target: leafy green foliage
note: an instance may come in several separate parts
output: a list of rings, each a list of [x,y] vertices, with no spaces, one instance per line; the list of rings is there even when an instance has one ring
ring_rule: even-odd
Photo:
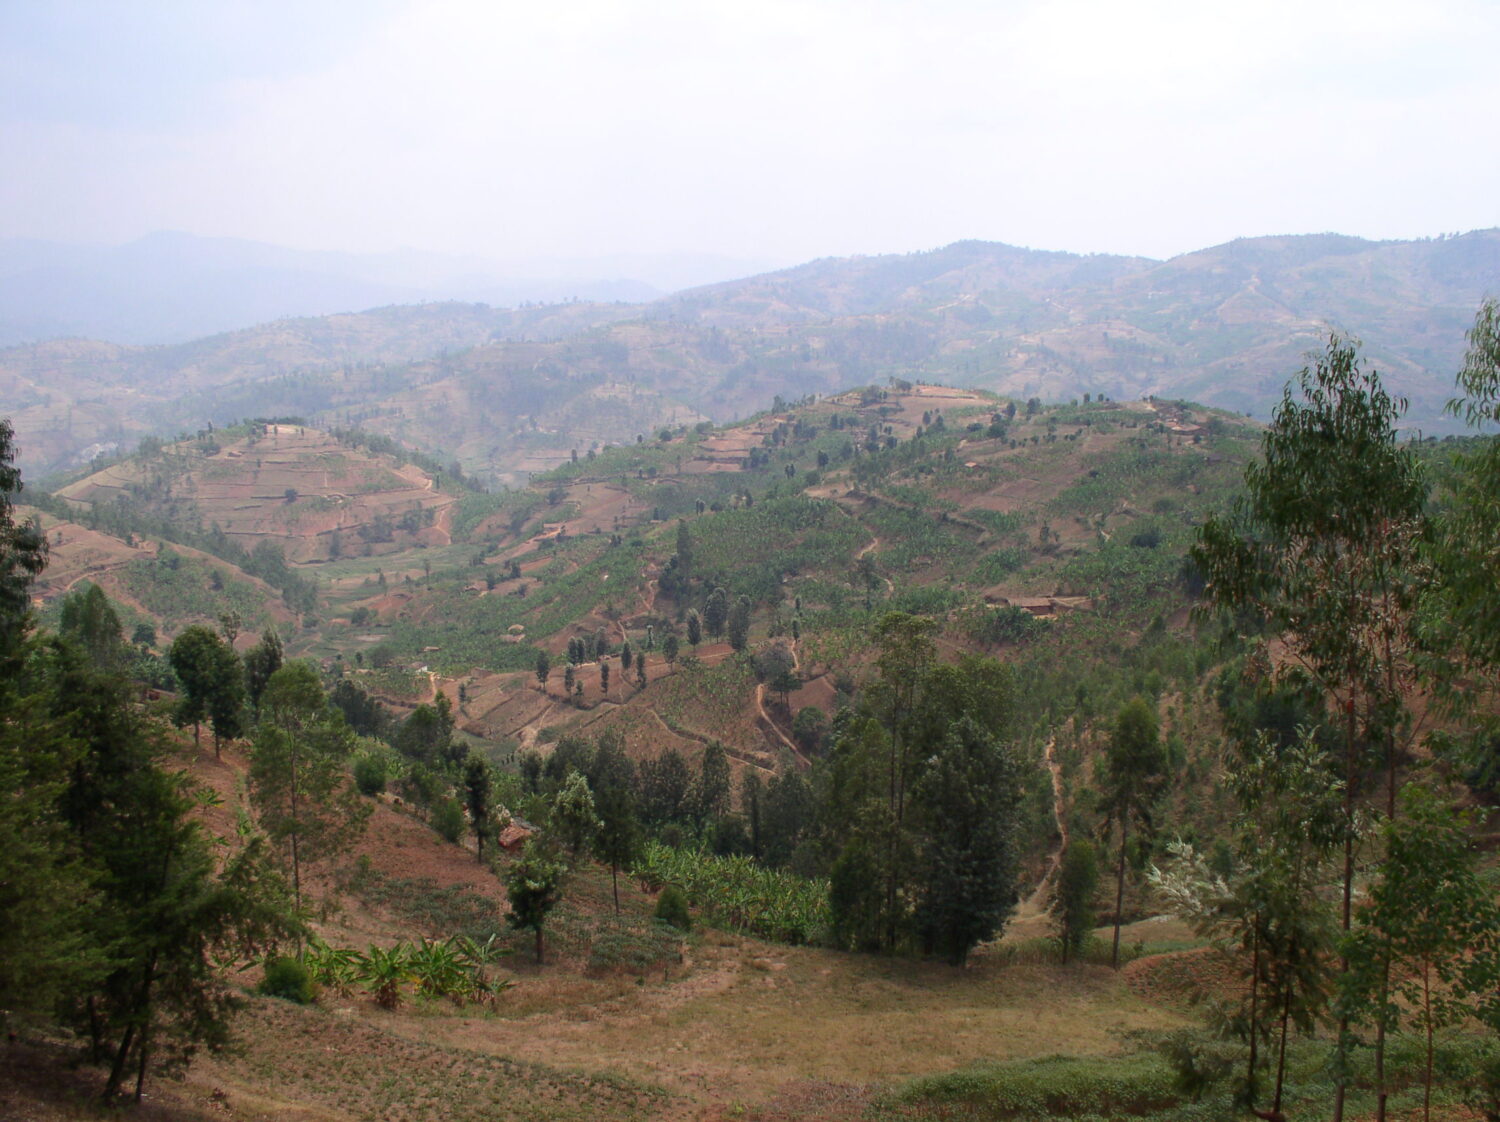
[[[728,587],[758,603],[777,597],[783,577],[845,565],[863,541],[862,531],[835,504],[798,495],[764,500],[750,507],[729,510],[695,521],[695,570],[708,585]]]
[[[1172,1070],[1159,1055],[1146,1053],[1123,1057],[1112,1057],[1107,1061],[1058,1056],[1037,1060],[994,1063],[946,1075],[930,1076],[910,1082],[898,1094],[898,1102],[928,1104],[941,1109],[969,1108],[977,1116],[996,1118],[1146,1116],[1180,1101]]]
[[[339,713],[330,707],[316,674],[305,662],[291,662],[272,674],[262,698],[262,718],[252,743],[249,779],[251,797],[267,835],[276,843],[287,845],[297,903],[301,905],[301,865],[343,853],[363,831],[372,808],[358,798],[348,781],[347,762],[355,739]]]
[[[667,884],[661,891],[653,914],[656,919],[665,923],[682,932],[690,931],[692,924],[688,901],[683,891],[674,884]]]
[[[211,721],[217,756],[221,737],[237,735],[241,730],[241,712],[244,696],[242,667],[232,648],[212,630],[201,625],[194,625],[182,632],[173,643],[169,656],[172,667],[184,690],[175,716],[179,724],[193,723],[196,740],[202,720]]]
[[[509,922],[514,928],[534,930],[537,962],[543,962],[544,952],[543,933],[548,917],[560,902],[567,868],[534,838],[527,842],[521,854],[507,869],[504,880],[511,907]]]
[[[1149,831],[1153,824],[1153,810],[1166,782],[1166,761],[1160,738],[1156,712],[1143,698],[1136,697],[1126,704],[1116,716],[1104,762],[1103,774],[1099,778],[1102,808],[1108,820],[1118,832],[1116,905],[1114,919],[1114,966],[1118,966],[1119,935],[1130,829]]]
[[[679,886],[688,899],[709,922],[781,942],[797,944],[822,941],[829,926],[827,883],[768,868],[745,856],[716,857],[711,854],[647,842],[632,872],[637,879],[652,887]]]
[[[1071,838],[1059,863],[1051,910],[1064,963],[1080,952],[1091,934],[1095,924],[1094,895],[1098,887],[1099,871],[1095,848],[1087,838]]]
[[[1013,756],[971,718],[965,715],[950,727],[936,754],[928,761],[913,790],[913,801],[925,820],[917,876],[922,889],[914,917],[925,949],[961,966],[974,946],[993,937],[1003,928],[1015,906],[1018,857],[1015,834],[1020,786],[1018,768]]]
[[[301,1004],[310,1004],[314,999],[312,975],[303,961],[289,957],[275,957],[267,960],[263,977],[257,988],[260,993]]]
[[[28,590],[33,579],[43,571],[47,556],[47,544],[39,526],[33,523],[16,523],[13,514],[15,498],[22,490],[21,473],[14,465],[15,452],[13,428],[8,418],[0,418],[0,630],[0,641],[10,644],[18,638],[25,615],[30,606]]]

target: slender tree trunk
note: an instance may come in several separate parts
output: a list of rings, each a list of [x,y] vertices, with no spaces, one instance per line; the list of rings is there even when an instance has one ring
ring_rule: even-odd
[[[104,1102],[113,1104],[123,1080],[129,1053],[134,1041],[136,1028],[134,1024],[128,1024],[114,1057],[103,1094]]]
[[[1351,929],[1352,917],[1352,885],[1354,874],[1354,791],[1356,779],[1356,733],[1355,692],[1352,686],[1346,706],[1345,804],[1344,809],[1346,836],[1344,846],[1344,859],[1341,926],[1346,939]],[[1347,1010],[1341,1010],[1338,1023],[1336,1089],[1333,1116],[1333,1122],[1343,1122],[1345,1109],[1347,1076],[1345,1069],[1348,1053],[1350,1019]],[[1351,966],[1346,952],[1341,955],[1341,975],[1346,977]]]
[[[296,909],[300,912],[300,868],[298,848],[298,834],[294,832],[290,836],[294,881],[294,901]]]
[[[1274,1096],[1272,1110],[1273,1114],[1280,1115],[1282,1102],[1285,1068],[1286,1053],[1292,997],[1292,991],[1289,985],[1284,996],[1280,1021],[1280,1035]]]
[[[620,914],[621,908],[618,889],[618,864],[613,862],[611,864],[612,887],[615,910],[617,915]]]
[[[1424,1015],[1426,1039],[1426,1048],[1424,1082],[1424,1122],[1431,1122],[1431,1097],[1434,1050],[1433,1045],[1434,1029],[1432,1015],[1430,977],[1430,963],[1424,959],[1422,970]]]
[[[1382,957],[1382,969],[1375,1049],[1375,1055],[1377,1099],[1376,1122],[1386,1122],[1388,1093],[1385,1068],[1387,1027],[1387,1002],[1389,991],[1390,967],[1390,954],[1388,946]]]
[[[543,932],[542,924],[538,924],[535,930],[535,944],[536,956],[538,964],[542,965],[544,961]]]
[[[290,837],[294,882],[294,900],[296,908],[300,912],[301,905],[300,896],[300,870],[299,855],[298,776],[295,746],[290,754],[291,763],[290,787],[289,791],[292,829]]]
[[[1389,1001],[1391,962],[1390,948],[1388,943],[1382,958],[1379,1013],[1376,1044],[1377,1122],[1386,1122],[1388,1109],[1388,1089],[1385,1074],[1385,1060],[1387,1033],[1387,1012]],[[1387,727],[1385,731],[1386,795],[1386,809],[1388,822],[1395,822],[1397,787],[1394,729]],[[1388,633],[1385,637],[1385,655],[1388,697],[1395,697],[1394,660]],[[1386,855],[1389,861],[1389,848]]]
[[[142,1101],[144,1084],[148,1063],[150,1047],[150,1034],[149,1025],[142,1030],[138,1051],[139,1055],[134,1099],[137,1104]]]
[[[139,1016],[143,1023],[139,1029],[141,1037],[140,1046],[144,1051],[146,1027],[149,1023],[151,1007],[151,994],[154,983],[157,959],[154,955],[146,965],[139,992],[134,1003],[135,1007],[131,1022],[127,1024],[120,1046],[114,1057],[104,1092],[104,1100],[111,1104],[118,1094],[127,1069],[131,1048],[136,1039],[138,1026],[133,1017]]]
[[[1119,957],[1120,935],[1123,906],[1123,889],[1125,876],[1126,850],[1128,834],[1128,817],[1122,813],[1120,848],[1117,872],[1117,893],[1115,910],[1111,966],[1117,970],[1119,966]]]
[[[98,1010],[97,997],[89,996],[87,1004],[90,1038],[90,1056],[91,1062],[100,1063],[103,1053],[103,1025]]]
[[[1258,1058],[1259,1033],[1258,1014],[1260,979],[1260,949],[1259,920],[1256,916],[1252,947],[1252,971],[1249,1018],[1249,1048],[1246,1085],[1247,1089],[1247,1101],[1253,1112],[1256,1098],[1256,1073]]]
[[[886,950],[893,955],[896,947],[896,906],[897,886],[896,855],[899,826],[897,811],[897,734],[892,734],[889,767],[889,808],[892,815],[892,824],[887,845],[886,896]]]

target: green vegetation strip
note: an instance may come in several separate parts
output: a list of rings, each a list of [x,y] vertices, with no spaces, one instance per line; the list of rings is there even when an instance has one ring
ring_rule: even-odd
[[[712,923],[780,942],[799,944],[823,941],[831,923],[827,882],[801,877],[789,872],[768,868],[745,856],[718,857],[704,852],[675,848],[651,841],[645,846],[632,872],[636,878],[656,888],[674,884],[686,893],[691,904]]]

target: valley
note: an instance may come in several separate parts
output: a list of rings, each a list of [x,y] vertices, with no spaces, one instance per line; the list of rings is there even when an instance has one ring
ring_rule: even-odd
[[[368,818],[357,839],[300,871],[316,1001],[294,1004],[256,991],[265,962],[236,982],[238,1050],[195,1060],[182,1084],[153,1080],[142,1118],[394,1118],[522,1116],[530,1118],[793,1118],[1211,1117],[1233,1102],[1241,1046],[1214,1033],[1200,1003],[1241,1006],[1247,982],[1237,945],[1174,906],[1166,881],[1178,844],[1196,840],[1216,869],[1237,869],[1256,819],[1241,806],[1247,723],[1283,734],[1310,702],[1255,685],[1273,651],[1204,613],[1203,575],[1187,558],[1243,497],[1269,430],[1223,409],[1149,396],[1121,402],[1093,392],[1060,404],[893,377],[858,388],[802,396],[723,427],[696,414],[538,462],[526,487],[486,490],[470,472],[373,432],[270,416],[140,446],[48,489],[21,492],[16,517],[37,519],[50,555],[31,592],[40,624],[74,635],[98,591],[117,620],[119,650],[158,714],[182,704],[174,637],[207,628],[249,669],[270,649],[312,667],[350,740],[340,772]],[[969,830],[1005,823],[988,853],[1005,895],[976,937],[938,954],[922,908],[945,866],[928,864],[973,792],[998,779]],[[267,808],[252,795],[268,726],[243,723],[173,732],[169,759],[210,793],[200,820],[226,844],[243,847]],[[61,1073],[57,1039],[38,1038],[5,1059],[18,1096],[0,1104],[44,1120],[86,1117],[93,1076]],[[1126,851],[1107,797],[1130,712],[1148,725],[1157,771],[1146,841]],[[1310,1106],[1329,1095],[1327,1020],[1291,1041],[1287,1100]],[[1438,1093],[1446,1117],[1465,1118],[1489,1039],[1446,1026],[1437,1038],[1444,1065],[1469,1073]],[[542,933],[515,929],[517,871],[538,858],[568,866]],[[494,994],[446,992],[418,959],[483,945]],[[1097,848],[1119,865],[1097,864],[1074,929],[1063,909],[1077,852]],[[1400,445],[1437,475],[1455,471],[1470,443],[1425,438]],[[1456,762],[1441,773],[1481,834],[1491,827],[1482,779],[1459,780]],[[409,956],[387,989],[319,961],[328,952],[373,971],[384,955]],[[608,859],[604,816],[620,797],[634,823],[626,857]],[[931,784],[960,752],[991,753],[938,803]],[[1366,1043],[1356,1057],[1354,1117],[1370,1117],[1375,1060]],[[1395,1055],[1401,1109],[1412,1110],[1425,1085],[1409,1050]],[[654,920],[677,888],[691,904],[690,932]],[[886,772],[909,787],[909,820],[887,817]],[[921,742],[928,755],[900,764],[890,729]],[[1413,745],[1407,766],[1421,775],[1444,748]],[[570,790],[589,797],[583,827],[570,826]],[[1184,1068],[1210,1066],[1200,1106]],[[899,888],[852,899],[887,875]],[[477,775],[490,809],[472,810]],[[913,689],[910,717],[891,707]]]

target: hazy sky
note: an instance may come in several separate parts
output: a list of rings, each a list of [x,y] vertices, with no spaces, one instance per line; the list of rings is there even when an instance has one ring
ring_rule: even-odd
[[[305,248],[383,250],[402,246],[505,258],[694,250],[776,260],[923,249],[970,237],[1038,247],[1165,256],[1246,235],[1333,230],[1372,237],[1410,237],[1500,224],[1500,4],[1491,0],[1178,2],[890,2],[512,0],[180,0],[0,0],[0,235],[117,243],[160,228],[249,238]]]

